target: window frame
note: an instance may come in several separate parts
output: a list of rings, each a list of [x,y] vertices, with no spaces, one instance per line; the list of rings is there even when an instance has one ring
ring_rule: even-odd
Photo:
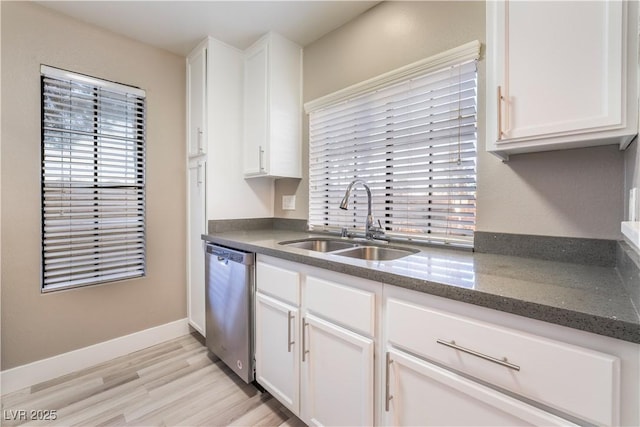
[[[146,92],[139,88],[41,64],[40,74],[41,118],[41,156],[40,160],[41,218],[41,261],[40,288],[42,293],[92,286],[146,277],[147,271],[146,246]],[[58,99],[59,105],[54,108],[55,89],[68,84],[68,102]],[[68,267],[52,266],[47,269],[47,255],[54,257],[56,250],[70,253],[56,258],[61,264],[68,263]],[[86,217],[82,232],[74,227],[74,211]],[[56,234],[47,230],[47,226],[59,225],[61,221],[69,221],[64,229]],[[52,277],[57,267],[58,275],[69,279],[56,282],[46,278],[49,272]],[[84,278],[74,277],[74,269],[83,271]],[[90,132],[79,127],[93,121]],[[76,96],[85,96],[82,108]],[[52,155],[57,143],[61,154]],[[120,264],[122,271],[116,273],[114,264]],[[51,120],[58,114],[58,124]],[[64,118],[68,118],[67,126],[63,125]],[[83,125],[74,127],[75,120]],[[59,179],[54,178],[58,169]],[[51,210],[60,211],[52,215]],[[81,254],[80,249],[89,255]]]

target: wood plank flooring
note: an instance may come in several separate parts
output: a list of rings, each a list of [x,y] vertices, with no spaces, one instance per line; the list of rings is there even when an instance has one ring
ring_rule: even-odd
[[[246,384],[206,349],[199,335],[193,333],[86,369],[26,388],[1,397],[2,415],[0,425],[9,427],[18,425],[97,426],[278,426],[300,427],[305,425],[269,394],[260,392],[255,386]],[[55,419],[32,419],[52,417],[55,412]]]

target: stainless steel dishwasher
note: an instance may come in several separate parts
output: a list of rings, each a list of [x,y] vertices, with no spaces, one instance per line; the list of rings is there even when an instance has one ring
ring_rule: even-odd
[[[255,255],[237,250],[215,245],[207,243],[205,272],[206,276],[206,344],[209,350],[217,356],[247,383],[254,381],[253,316],[253,300],[255,281],[254,267]]]

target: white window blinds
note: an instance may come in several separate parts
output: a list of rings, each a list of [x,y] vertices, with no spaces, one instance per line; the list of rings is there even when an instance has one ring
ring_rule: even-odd
[[[143,276],[145,271],[145,94],[143,90],[43,66],[41,72],[42,108],[42,195],[43,277],[43,291],[94,284]]]
[[[366,194],[359,185],[355,187],[348,211],[339,210],[339,204],[349,183],[356,178],[364,180],[371,187],[374,219],[380,221],[388,236],[462,246],[472,246],[475,226],[476,174],[476,126],[477,82],[476,61],[472,60],[398,80],[321,107],[310,112],[310,225],[312,229],[336,230],[345,227],[361,230],[365,223],[367,207]]]

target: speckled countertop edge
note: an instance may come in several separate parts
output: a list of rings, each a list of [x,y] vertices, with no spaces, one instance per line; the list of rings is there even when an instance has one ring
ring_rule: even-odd
[[[277,230],[253,230],[221,232],[202,236],[205,240],[222,245],[279,258],[442,297],[593,333],[640,344],[640,317],[614,268],[584,266],[499,255],[480,254],[447,249],[420,248],[422,256],[428,257],[434,254],[440,259],[454,258],[473,262],[473,279],[481,289],[466,287],[425,273],[420,278],[409,275],[390,271],[396,266],[392,263],[373,267],[362,261],[278,245],[279,241],[306,238],[318,234]],[[585,289],[577,289],[571,286],[563,287],[549,281],[548,277],[537,282],[536,275],[544,276],[557,271],[560,277],[574,274],[586,282]],[[481,271],[489,266],[493,269],[508,264],[512,270],[518,270],[531,276],[523,279],[505,274]],[[505,291],[504,283],[518,283]],[[565,294],[569,301],[566,308],[561,294]],[[603,277],[591,277],[593,272]],[[539,288],[537,293],[531,290]]]

